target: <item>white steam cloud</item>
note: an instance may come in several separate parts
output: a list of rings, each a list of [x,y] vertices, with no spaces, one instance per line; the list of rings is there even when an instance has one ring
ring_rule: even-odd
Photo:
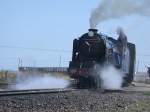
[[[116,69],[116,68],[112,66],[107,66],[109,67],[104,67],[106,68],[102,69],[100,76],[102,80],[102,87],[106,89],[121,89],[123,81],[123,76],[124,78],[123,73],[120,73],[122,72]]]
[[[13,89],[19,90],[34,89],[50,89],[61,88],[65,88],[69,85],[69,81],[59,77],[49,76],[31,76],[27,77],[22,80],[20,79]]]
[[[112,65],[107,66],[103,67],[96,65],[97,67],[97,71],[96,78],[98,74],[98,78],[99,77],[101,81],[100,81],[101,83],[101,87],[104,89],[110,89],[117,90],[122,88],[123,80],[124,75],[123,74],[121,71],[117,69]]]
[[[96,27],[100,22],[114,18],[118,18],[131,15],[136,14],[143,16],[150,16],[150,0],[102,0],[98,7],[94,10],[92,11],[90,19],[90,27],[92,28],[96,28]]]

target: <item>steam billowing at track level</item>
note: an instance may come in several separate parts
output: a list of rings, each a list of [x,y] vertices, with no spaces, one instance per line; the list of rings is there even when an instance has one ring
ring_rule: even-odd
[[[96,28],[97,25],[101,22],[111,19],[115,19],[123,17],[128,16],[135,14],[142,16],[150,16],[150,0],[101,0],[101,1],[97,8],[92,11],[91,16],[89,22],[90,20],[90,26],[92,29]]]
[[[17,84],[14,86],[10,88],[12,89],[19,90],[34,89],[51,89],[60,88],[64,88],[68,87],[69,83],[69,81],[68,80],[61,77],[56,77],[46,74],[42,75],[36,74],[38,75],[34,75],[29,73],[30,74],[20,74],[22,75],[18,77],[17,80]],[[29,75],[27,76],[22,76],[24,75]]]
[[[120,90],[122,87],[123,79],[124,75],[121,71],[121,70],[116,69],[113,65],[109,65],[109,66],[102,67],[98,65],[97,65],[98,67],[96,76],[97,75],[99,75],[95,77],[99,77],[101,80],[102,87],[100,88],[107,89]]]

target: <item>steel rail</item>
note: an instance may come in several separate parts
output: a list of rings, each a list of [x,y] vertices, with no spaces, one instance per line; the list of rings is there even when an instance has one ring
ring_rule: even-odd
[[[44,94],[48,93],[46,94],[53,93],[57,93],[68,92],[75,91],[75,89],[70,89],[64,88],[66,89],[62,88],[64,89],[38,89],[24,90],[10,90],[6,91],[8,90],[4,91],[0,91],[0,97],[3,96],[8,96],[19,95],[34,94]]]

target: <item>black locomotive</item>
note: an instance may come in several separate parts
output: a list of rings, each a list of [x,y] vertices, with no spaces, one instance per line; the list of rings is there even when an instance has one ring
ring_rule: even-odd
[[[74,39],[73,43],[72,60],[70,62],[68,71],[71,77],[75,79],[78,87],[97,87],[96,77],[92,75],[94,71],[94,66],[98,64],[98,65],[105,66],[106,64],[110,64],[121,70],[126,74],[124,78],[124,82],[123,85],[126,85],[132,82],[134,73],[135,59],[135,45],[131,43],[128,42],[126,43],[125,44],[120,42],[120,39],[116,40],[111,37],[109,37],[105,35],[99,34],[97,29],[89,29],[89,32],[84,34],[80,37],[78,39]],[[118,48],[118,52],[120,48],[122,51],[118,53],[116,52],[116,48]],[[126,67],[122,66],[124,65],[128,65]],[[124,53],[127,51],[129,53]],[[120,45],[119,47],[117,46]],[[127,58],[122,58],[125,57]]]

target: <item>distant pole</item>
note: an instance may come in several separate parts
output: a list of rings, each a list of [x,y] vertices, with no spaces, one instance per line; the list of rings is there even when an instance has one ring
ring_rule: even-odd
[[[20,66],[20,58],[18,58],[18,69]]]
[[[21,67],[22,67],[22,59],[20,58],[18,58],[18,68]]]
[[[137,66],[137,72],[139,72],[139,61],[138,59]]]
[[[20,62],[22,68],[23,63],[22,65],[23,62],[21,58],[21,64]]]
[[[20,67],[21,63],[21,59],[19,57],[18,59],[18,69]]]
[[[62,59],[60,55],[59,60],[59,67],[61,67],[61,61]]]
[[[36,60],[33,60],[33,67],[36,67]]]

